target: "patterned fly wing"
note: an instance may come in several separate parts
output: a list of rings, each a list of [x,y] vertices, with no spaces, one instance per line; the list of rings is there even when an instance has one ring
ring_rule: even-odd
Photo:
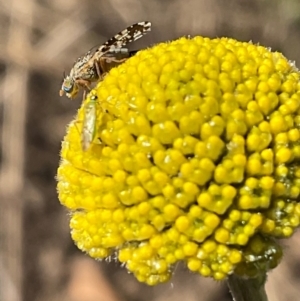
[[[123,62],[133,54],[123,47],[132,42],[144,36],[147,32],[151,31],[151,23],[147,21],[134,24],[120,32],[96,49],[93,48],[75,62],[71,70],[69,75],[64,78],[60,92],[60,97],[65,93],[70,98],[74,98],[77,94],[81,86],[85,91],[89,91],[91,83],[102,79],[111,68]]]
[[[151,23],[147,21],[143,21],[145,22],[140,22],[132,25],[124,30],[120,32],[106,42],[98,48],[94,55],[98,58],[99,58],[108,52],[114,52],[116,48],[117,49],[121,49],[129,43],[137,40],[142,37],[149,31],[151,31]]]

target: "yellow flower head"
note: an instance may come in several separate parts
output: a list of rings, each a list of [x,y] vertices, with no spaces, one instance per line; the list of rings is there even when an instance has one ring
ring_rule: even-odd
[[[80,249],[99,260],[109,256],[117,257],[138,280],[152,285],[169,280],[175,263],[183,260],[190,270],[220,280],[234,272],[243,275],[253,276],[276,266],[281,259],[281,250],[275,239],[289,237],[299,225],[300,211],[299,197],[300,181],[300,73],[284,56],[263,47],[226,38],[214,39],[196,37],[191,39],[184,38],[168,43],[163,43],[139,52],[118,67],[111,70],[102,82],[92,91],[79,110],[77,118],[70,125],[62,146],[61,155],[62,159],[58,172],[58,189],[60,202],[71,211],[71,221],[72,237]]]

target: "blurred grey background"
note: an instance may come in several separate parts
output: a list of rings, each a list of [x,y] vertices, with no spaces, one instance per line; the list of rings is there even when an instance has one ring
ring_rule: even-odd
[[[152,288],[138,282],[115,262],[96,262],[77,250],[70,238],[67,211],[58,203],[55,176],[59,160],[60,143],[65,133],[66,126],[72,119],[80,105],[81,97],[73,101],[58,95],[64,70],[69,71],[74,61],[92,47],[102,43],[119,31],[136,22],[147,20],[153,22],[152,32],[131,45],[131,49],[139,49],[163,41],[175,39],[183,35],[201,35],[211,37],[230,37],[245,41],[252,41],[282,52],[286,57],[300,65],[300,0],[292,0],[111,0],[0,0],[0,133],[1,137],[0,162],[0,301],[147,301],[155,300],[222,301],[231,300],[226,285],[188,272],[183,266],[177,266],[171,282]],[[285,255],[280,266],[270,273],[267,288],[270,301],[300,300],[300,264],[299,245],[300,238],[299,233],[284,242]]]

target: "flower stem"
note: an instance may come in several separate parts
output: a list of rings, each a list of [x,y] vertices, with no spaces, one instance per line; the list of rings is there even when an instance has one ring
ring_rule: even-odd
[[[248,279],[240,277],[234,274],[228,277],[228,285],[232,295],[234,301],[268,301],[268,299],[265,290],[266,274],[261,275],[255,278],[248,278]]]

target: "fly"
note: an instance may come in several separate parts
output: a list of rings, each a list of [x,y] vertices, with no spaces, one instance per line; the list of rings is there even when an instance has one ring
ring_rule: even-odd
[[[91,83],[103,79],[107,72],[112,68],[120,64],[136,53],[136,51],[131,52],[124,47],[129,43],[135,41],[144,36],[147,32],[151,31],[151,23],[147,21],[136,23],[123,30],[96,49],[93,48],[84,55],[77,59],[72,68],[69,75],[65,76],[59,93],[61,97],[64,93],[68,97],[72,99],[78,94],[80,87],[84,89],[84,95],[85,97],[85,92],[90,90]]]

